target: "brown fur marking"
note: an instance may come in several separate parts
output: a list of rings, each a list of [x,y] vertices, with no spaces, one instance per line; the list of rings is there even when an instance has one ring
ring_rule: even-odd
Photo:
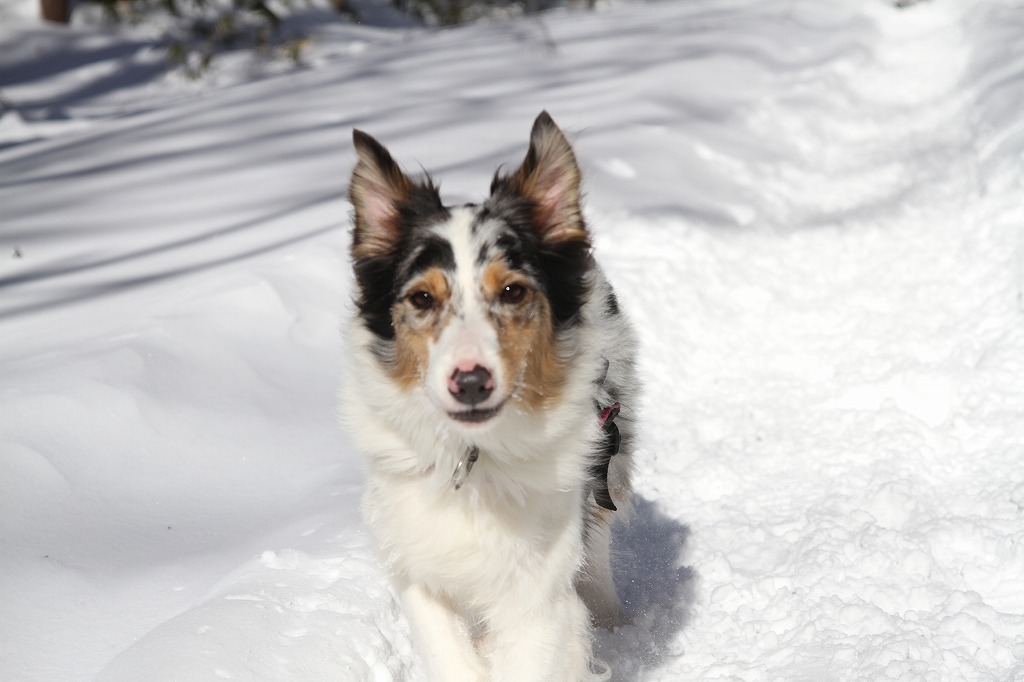
[[[426,375],[429,363],[429,343],[438,339],[444,327],[452,317],[448,304],[451,294],[447,279],[441,269],[433,268],[425,272],[405,289],[405,294],[391,307],[396,335],[395,363],[389,370],[391,377],[405,390],[409,390]],[[424,290],[433,297],[436,306],[431,310],[425,311],[417,310],[408,299],[408,295]]]
[[[481,279],[481,288],[485,300],[491,302],[493,313],[497,326],[502,362],[519,384],[515,392],[528,409],[538,411],[548,407],[560,398],[567,368],[558,356],[550,305],[545,297],[518,273],[511,271],[503,261],[495,260],[486,266]],[[518,304],[503,304],[500,300],[501,293],[510,283],[526,287],[526,295]]]

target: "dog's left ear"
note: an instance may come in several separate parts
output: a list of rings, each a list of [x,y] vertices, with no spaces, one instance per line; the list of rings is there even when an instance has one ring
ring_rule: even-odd
[[[543,241],[551,244],[588,239],[580,208],[580,173],[574,153],[567,139],[546,111],[542,111],[533,124],[529,149],[520,167],[508,177],[496,177],[491,188],[492,194],[503,185],[515,193],[529,200],[534,209],[533,222]]]

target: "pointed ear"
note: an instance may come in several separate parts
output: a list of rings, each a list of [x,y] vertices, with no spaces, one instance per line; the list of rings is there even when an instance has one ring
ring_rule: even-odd
[[[534,222],[543,242],[558,243],[576,240],[587,240],[587,235],[580,209],[580,174],[573,150],[564,135],[546,111],[542,111],[535,121],[532,129],[529,149],[521,166],[509,178],[496,178],[492,191],[503,182],[515,193],[529,200],[534,208]]]
[[[353,141],[358,160],[353,172],[349,190],[349,198],[355,209],[355,226],[353,235],[352,252],[355,257],[369,257],[383,255],[390,252],[402,236],[402,228],[399,220],[400,206],[408,200],[415,188],[414,182],[405,175],[386,149],[371,136],[359,130],[353,129]]]

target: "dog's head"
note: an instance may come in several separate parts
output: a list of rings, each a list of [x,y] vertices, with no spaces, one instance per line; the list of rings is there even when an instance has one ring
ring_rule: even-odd
[[[408,178],[381,144],[362,131],[353,131],[358,160],[348,194],[355,210],[351,252],[358,287],[357,306],[363,324],[373,335],[372,351],[390,379],[405,391],[422,391],[436,408],[466,430],[497,422],[504,410],[540,410],[558,401],[566,380],[568,353],[565,346],[579,320],[579,311],[588,293],[592,262],[590,241],[579,209],[579,169],[568,141],[545,111],[534,122],[528,152],[520,167],[509,175],[495,174],[489,196],[481,205],[444,206],[432,180]]]

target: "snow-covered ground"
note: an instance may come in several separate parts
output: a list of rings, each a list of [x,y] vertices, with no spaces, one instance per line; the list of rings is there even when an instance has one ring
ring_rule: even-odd
[[[1024,1],[930,0],[901,10],[881,1],[746,0],[658,2],[437,30],[334,24],[317,31],[301,71],[229,56],[199,84],[165,74],[142,29],[120,33],[79,23],[68,29],[40,26],[29,0],[0,0],[0,578],[0,680],[18,682],[259,680],[422,681],[406,629],[358,515],[361,462],[334,419],[345,346],[338,330],[349,305],[346,187],[354,125],[375,134],[408,166],[432,169],[452,202],[482,197],[495,166],[520,158],[533,116],[546,107],[573,135],[587,176],[587,208],[599,254],[642,335],[647,396],[636,513],[630,526],[617,529],[619,584],[636,624],[599,636],[598,648],[621,680],[1024,681],[1024,63]]]

